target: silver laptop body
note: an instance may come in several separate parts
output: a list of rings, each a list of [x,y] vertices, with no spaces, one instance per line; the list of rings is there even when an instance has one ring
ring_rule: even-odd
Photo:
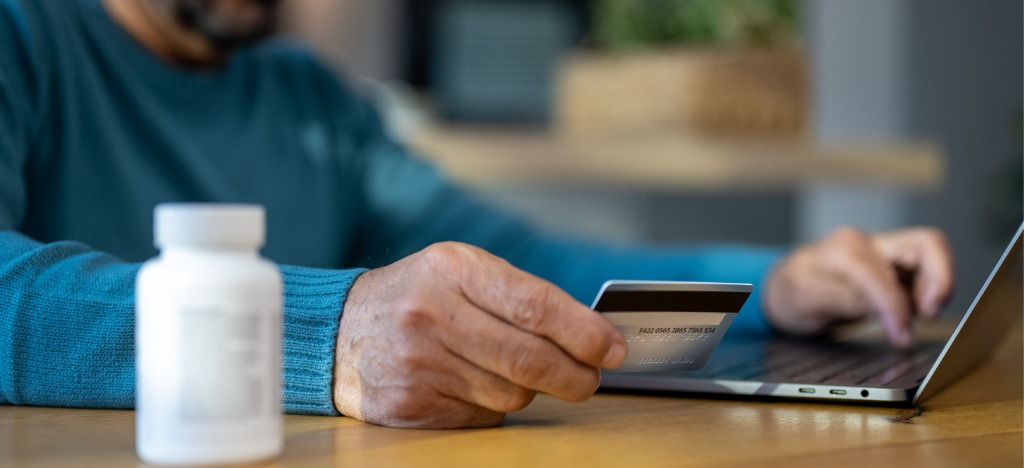
[[[955,330],[945,342],[917,344],[912,350],[902,352],[894,350],[883,339],[838,341],[793,339],[779,336],[733,337],[727,335],[704,369],[694,372],[631,373],[604,372],[600,387],[605,390],[653,391],[803,399],[823,401],[898,404],[919,404],[974,368],[999,344],[1024,312],[1024,273],[1022,269],[1022,224]]]

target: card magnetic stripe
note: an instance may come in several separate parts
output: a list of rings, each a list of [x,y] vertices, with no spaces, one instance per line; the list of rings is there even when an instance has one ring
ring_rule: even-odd
[[[709,312],[738,313],[750,293],[744,292],[710,291],[606,291],[593,309],[600,312],[629,312],[634,311],[641,312],[684,312],[688,311]]]

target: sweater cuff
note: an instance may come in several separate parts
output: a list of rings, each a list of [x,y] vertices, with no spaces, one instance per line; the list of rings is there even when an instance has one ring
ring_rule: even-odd
[[[339,415],[333,403],[333,370],[336,342],[343,305],[352,284],[366,269],[332,270],[280,265],[284,289],[283,348],[283,392],[285,412],[294,414]]]

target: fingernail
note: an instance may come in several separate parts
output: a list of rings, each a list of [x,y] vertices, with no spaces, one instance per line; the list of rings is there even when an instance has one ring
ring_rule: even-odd
[[[611,347],[605,356],[602,362],[602,367],[611,369],[619,367],[622,363],[626,356],[627,351],[626,346],[622,343],[616,342]]]

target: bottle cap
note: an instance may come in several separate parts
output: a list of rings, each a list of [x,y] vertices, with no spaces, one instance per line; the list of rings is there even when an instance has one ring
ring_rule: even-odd
[[[155,244],[158,248],[171,245],[231,246],[257,248],[263,245],[265,238],[265,211],[263,206],[251,204],[185,203],[164,203],[156,206],[154,220]]]

